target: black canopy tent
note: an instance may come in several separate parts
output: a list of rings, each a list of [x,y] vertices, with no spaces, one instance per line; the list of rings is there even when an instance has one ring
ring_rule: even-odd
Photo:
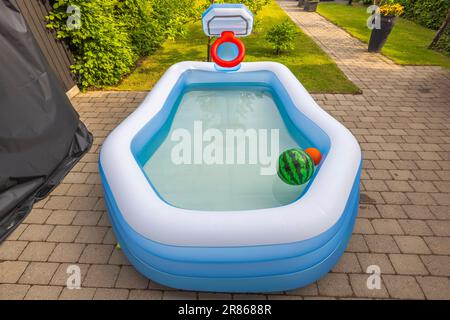
[[[14,0],[0,0],[0,242],[15,229],[31,210],[34,203],[48,195],[60,182],[92,144],[92,136],[80,120],[79,116],[72,106],[63,89],[40,50]]]

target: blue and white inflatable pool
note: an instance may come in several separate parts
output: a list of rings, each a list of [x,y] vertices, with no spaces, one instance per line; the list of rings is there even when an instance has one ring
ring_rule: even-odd
[[[139,107],[108,136],[102,147],[99,163],[108,214],[118,241],[125,254],[138,271],[157,282],[171,287],[190,290],[233,292],[263,292],[289,290],[307,285],[325,275],[337,262],[344,251],[351,235],[358,208],[360,172],[362,159],[359,145],[351,133],[337,121],[319,107],[295,76],[283,65],[271,62],[242,63],[236,71],[219,70],[214,63],[200,62],[183,62],[170,67]],[[181,140],[175,133],[188,132],[200,121],[204,128],[219,130],[257,128],[258,135],[263,128],[278,129],[279,148],[300,147],[316,147],[324,155],[309,183],[301,188],[284,185],[276,174],[260,176],[257,164],[225,164],[219,161],[212,164],[203,159],[193,159],[182,164],[173,161],[174,144]],[[195,140],[193,144],[192,153],[196,152]],[[224,140],[215,146],[226,145]]]

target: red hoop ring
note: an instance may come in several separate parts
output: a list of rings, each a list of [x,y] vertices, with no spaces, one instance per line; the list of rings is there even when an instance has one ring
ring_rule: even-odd
[[[211,47],[211,56],[214,62],[218,65],[225,68],[231,68],[236,66],[240,64],[243,60],[245,56],[245,48],[243,43],[239,39],[235,37],[233,31],[224,31],[219,38],[215,40]],[[218,55],[218,50],[219,46],[226,42],[232,43],[237,46],[238,50],[238,54],[236,58],[232,60],[225,60],[221,59]]]

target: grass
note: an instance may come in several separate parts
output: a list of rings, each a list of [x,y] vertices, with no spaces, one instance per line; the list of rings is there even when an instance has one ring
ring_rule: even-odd
[[[398,64],[405,65],[438,65],[446,68],[450,68],[450,58],[447,56],[438,52],[427,48],[431,42],[436,31],[428,29],[406,19],[399,18],[396,23],[382,51],[383,54],[391,59]],[[320,3],[317,10],[318,13],[333,23],[339,26],[355,37],[367,43],[369,42],[371,31],[367,27],[366,22],[369,17],[365,7],[358,5],[349,6],[344,4],[332,3]]]
[[[245,61],[275,61],[285,64],[296,76],[309,91],[316,93],[358,93],[360,89],[348,79],[326,53],[298,28],[295,43],[295,49],[277,56],[264,38],[267,31],[271,26],[289,18],[276,3],[272,2],[258,14],[259,26],[251,36],[242,39],[246,47],[246,56]],[[166,41],[162,47],[153,54],[141,60],[136,69],[118,85],[113,87],[107,87],[108,90],[150,90],[168,67],[175,63],[188,60],[205,61],[207,39],[202,30],[200,21],[188,26],[189,32],[187,38],[173,41]]]

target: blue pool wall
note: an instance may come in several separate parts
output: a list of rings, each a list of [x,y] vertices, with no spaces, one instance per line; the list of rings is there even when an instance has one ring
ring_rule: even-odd
[[[119,209],[100,165],[100,173],[104,188],[106,208],[117,239],[130,262],[144,275],[161,284],[180,289],[192,290],[232,292],[264,292],[288,290],[308,285],[325,275],[336,264],[343,253],[351,236],[358,209],[360,189],[360,166],[343,213],[338,221],[329,229],[315,237],[294,243],[251,246],[217,247],[182,246],[169,245],[156,242],[146,238],[135,231],[124,219]]]

